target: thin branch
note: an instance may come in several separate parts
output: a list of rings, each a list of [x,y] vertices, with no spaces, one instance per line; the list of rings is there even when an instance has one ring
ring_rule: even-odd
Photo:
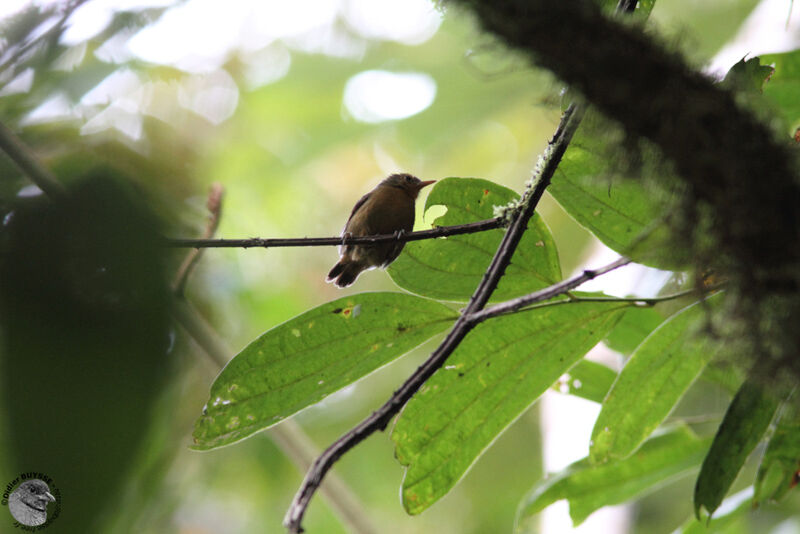
[[[203,235],[207,239],[213,237],[219,225],[221,216],[222,200],[224,193],[224,188],[220,183],[214,182],[210,189],[206,205],[209,211],[209,216],[205,231]],[[177,297],[182,297],[190,274],[202,255],[204,248],[194,248],[188,252],[184,260],[178,270],[173,287],[174,292]]]
[[[37,157],[23,141],[0,121],[0,147],[27,177],[45,193],[53,199],[63,199],[66,195],[66,190],[53,174],[40,163]]]
[[[480,232],[504,227],[505,223],[502,218],[495,218],[459,225],[435,227],[431,229],[407,233],[384,234],[369,236],[352,236],[305,238],[272,238],[226,239],[166,239],[166,245],[170,247],[216,248],[265,248],[288,247],[325,246],[337,246],[347,244],[376,244],[388,242],[407,242]]]
[[[545,150],[542,162],[538,165],[529,190],[522,198],[521,208],[513,213],[510,226],[503,238],[488,269],[464,311],[439,347],[430,356],[392,396],[384,405],[336,441],[318,457],[308,472],[289,509],[283,523],[291,533],[303,532],[302,519],[312,498],[326,474],[340,457],[376,431],[385,429],[389,422],[421,387],[445,362],[476,323],[470,320],[470,315],[481,309],[488,300],[506,269],[545,189],[548,185],[582,117],[582,110],[573,104],[565,111],[555,135]]]
[[[628,302],[645,307],[650,307],[662,302],[665,302],[689,296],[705,295],[725,287],[725,282],[714,286],[694,288],[666,295],[653,297],[593,297],[573,296],[568,300],[571,302]]]
[[[470,314],[467,319],[475,324],[479,323],[487,319],[515,312],[533,304],[547,300],[571,290],[586,282],[630,263],[630,259],[622,257],[603,268],[592,270],[585,270],[581,274],[543,289],[490,307]],[[578,301],[582,297],[575,297],[569,300]]]
[[[651,307],[659,303],[695,295],[704,296],[723,287],[722,285],[711,288],[687,290],[659,297],[615,297],[611,296],[605,297],[577,297],[565,291],[553,293],[552,288],[546,288],[542,291],[547,293],[536,299],[537,304],[518,309],[498,310],[492,313],[485,313],[493,310],[489,309],[476,313],[471,317],[478,323],[490,318],[516,313],[523,313],[544,308],[585,302],[627,303],[634,307]],[[553,300],[548,300],[560,294],[566,294],[568,298]],[[536,294],[532,293],[531,297]]]

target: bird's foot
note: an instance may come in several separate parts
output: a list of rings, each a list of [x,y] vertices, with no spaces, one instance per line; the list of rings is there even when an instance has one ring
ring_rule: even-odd
[[[394,232],[393,235],[395,239],[395,240],[399,241],[408,233],[404,230],[406,229],[401,229]]]

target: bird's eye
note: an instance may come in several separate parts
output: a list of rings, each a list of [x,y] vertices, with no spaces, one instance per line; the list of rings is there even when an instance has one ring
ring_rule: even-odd
[[[411,176],[407,175],[405,177],[405,181],[408,182],[412,182],[412,180]]]
[[[29,486],[29,492],[32,493],[36,493],[36,491],[35,487],[31,486],[30,488]]]

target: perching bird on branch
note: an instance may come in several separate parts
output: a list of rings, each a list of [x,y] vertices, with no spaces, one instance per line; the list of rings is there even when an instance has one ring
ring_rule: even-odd
[[[354,207],[342,233],[343,236],[365,236],[406,232],[412,231],[415,217],[415,201],[422,188],[435,182],[435,180],[423,181],[409,174],[392,174],[359,200]],[[340,249],[341,258],[328,274],[327,281],[332,282],[339,287],[346,287],[352,284],[362,271],[377,267],[386,267],[399,256],[405,243],[397,241],[372,245],[343,245]]]

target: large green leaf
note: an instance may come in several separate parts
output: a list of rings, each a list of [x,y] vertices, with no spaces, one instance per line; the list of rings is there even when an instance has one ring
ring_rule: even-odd
[[[373,371],[447,328],[456,319],[456,312],[436,302],[402,293],[362,293],[336,300],[317,307],[264,333],[230,361],[215,380],[211,388],[209,401],[202,415],[195,423],[193,448],[200,450],[211,449],[232,443],[276,423]]]
[[[797,483],[798,472],[800,468],[800,406],[796,396],[784,404],[780,412],[780,419],[770,439],[758,470],[756,480],[754,502],[759,503],[766,501],[780,501]]]
[[[763,92],[766,97],[776,104],[778,110],[789,126],[793,128],[800,126],[800,100],[797,96],[800,92],[800,49],[795,51],[778,54],[761,55],[761,63],[774,65],[775,71],[764,88]]]
[[[568,499],[571,519],[576,526],[601,507],[621,503],[654,490],[697,466],[708,448],[710,440],[700,439],[684,426],[673,431],[651,438],[637,452],[626,459],[601,465],[593,465],[587,457],[575,463],[562,472],[544,479],[535,485],[521,503],[517,518],[517,532],[537,531],[531,527],[531,519],[549,505],[563,499]]]
[[[763,386],[748,379],[741,387],[732,401],[716,434],[710,450],[705,458],[695,486],[694,499],[695,514],[699,519],[701,508],[705,508],[712,515],[719,506],[750,453],[760,441],[771,421],[778,406],[778,401],[772,393],[764,391]]]
[[[676,269],[684,265],[687,261],[672,250],[665,252],[668,243],[667,226],[658,223],[664,208],[663,193],[648,190],[639,180],[616,177],[609,168],[599,142],[584,135],[573,142],[567,150],[548,190],[568,214],[610,248],[643,264],[666,269]]]
[[[440,369],[405,407],[392,434],[398,460],[407,467],[402,492],[403,505],[410,514],[418,514],[449,491],[497,436],[610,330],[625,309],[626,304],[603,302],[587,302],[546,306],[526,312],[490,320],[480,325],[466,337],[444,368]]]
[[[661,424],[716,352],[704,337],[698,337],[691,327],[704,318],[707,308],[697,303],[680,311],[661,325],[639,346],[623,368],[607,396],[594,426],[590,454],[592,461],[600,462],[627,457]]]
[[[473,294],[501,241],[504,230],[499,229],[473,234],[454,236],[443,239],[409,242],[400,257],[388,268],[389,275],[401,287],[418,294],[444,300],[465,301]],[[553,284],[562,279],[556,247],[548,229],[540,217],[535,214],[491,300],[502,300],[528,293]],[[509,189],[486,180],[470,178],[447,178],[437,183],[426,200],[426,211],[433,206],[443,206],[447,208],[446,214],[436,219],[433,226],[455,225],[493,218],[493,207],[504,205],[518,199],[518,195]]]

